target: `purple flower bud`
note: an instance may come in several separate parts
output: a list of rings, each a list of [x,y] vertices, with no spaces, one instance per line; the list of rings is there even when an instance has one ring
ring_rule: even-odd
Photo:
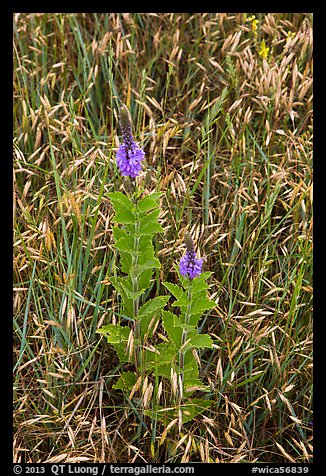
[[[197,276],[201,274],[202,270],[203,259],[197,259],[195,250],[193,242],[191,237],[188,232],[185,236],[185,242],[187,250],[186,254],[181,258],[179,267],[181,275],[193,279]]]
[[[118,150],[116,156],[117,164],[123,176],[129,176],[133,178],[137,177],[142,169],[141,162],[144,159],[145,155],[144,151],[140,148],[134,140],[132,133],[132,128],[130,116],[127,109],[124,105],[120,110],[120,123],[123,137],[123,141]]]

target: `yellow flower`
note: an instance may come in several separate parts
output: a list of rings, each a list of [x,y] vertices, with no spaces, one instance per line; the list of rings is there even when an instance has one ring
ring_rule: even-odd
[[[257,19],[253,19],[252,22],[252,29],[255,33],[258,27],[259,21],[258,19]]]
[[[289,30],[287,33],[287,40],[293,39],[295,36],[295,32],[293,32]]]
[[[251,22],[251,28],[255,36],[257,36],[257,30],[259,22],[258,18],[257,20],[255,16],[256,15],[253,15],[246,20]]]
[[[266,47],[265,40],[262,40],[261,44],[261,48],[258,54],[261,58],[266,60],[268,56],[270,49],[269,47]]]

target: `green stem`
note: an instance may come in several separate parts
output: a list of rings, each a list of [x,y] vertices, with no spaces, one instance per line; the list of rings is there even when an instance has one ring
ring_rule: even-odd
[[[180,403],[181,401],[184,388],[184,366],[185,352],[183,348],[184,345],[187,339],[187,336],[188,332],[184,329],[183,328],[181,342],[181,346],[179,354],[179,366],[181,371],[180,374],[181,381],[180,386],[181,384],[180,395]],[[192,294],[191,290],[192,286],[192,281],[191,281],[187,290],[187,296],[190,303],[187,307],[187,309],[185,317],[185,324],[189,326],[190,316],[190,311]]]
[[[139,311],[139,297],[136,297],[133,302],[134,327],[134,338],[139,341],[141,337],[140,323],[138,319]],[[135,364],[137,370],[141,369],[142,365],[142,349],[139,343],[135,345]],[[135,223],[134,248],[135,251],[138,252],[139,246],[139,227],[138,214],[137,219]],[[132,277],[132,286],[133,292],[138,292],[138,277]],[[132,264],[133,266],[138,264],[138,254],[132,256]],[[133,202],[137,208],[137,196],[134,195]]]

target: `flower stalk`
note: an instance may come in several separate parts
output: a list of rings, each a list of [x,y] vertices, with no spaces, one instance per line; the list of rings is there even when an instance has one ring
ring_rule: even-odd
[[[135,347],[135,362],[136,370],[139,370],[142,366],[142,348],[139,342],[141,337],[141,331],[140,322],[138,318],[139,314],[139,295],[133,299],[133,308],[134,324],[133,328],[134,336],[136,342]],[[132,257],[132,266],[136,266],[138,263],[139,239],[139,220],[138,215],[136,210],[136,218],[134,230],[134,247],[135,253]],[[132,276],[132,289],[134,293],[138,293],[138,276]],[[134,198],[135,209],[137,210],[137,198],[138,197]]]
[[[182,331],[181,344],[179,353],[179,357],[180,379],[180,399],[182,398],[184,383],[184,367],[185,355],[186,351],[185,350],[185,346],[187,339],[187,334],[188,334],[187,330],[183,328]],[[190,284],[187,290],[187,296],[189,303],[186,310],[185,317],[185,323],[188,327],[190,319],[191,315],[190,312],[192,296],[191,289],[191,281]]]
[[[179,353],[180,382],[180,399],[183,392],[184,380],[184,376],[185,346],[187,339],[187,333],[188,335],[187,327],[189,323],[191,315],[192,289],[192,282],[195,277],[201,274],[202,270],[203,259],[197,259],[194,244],[190,234],[186,232],[184,239],[187,251],[185,255],[181,258],[179,267],[181,275],[189,279],[187,289],[187,298],[189,303],[185,312],[185,320],[184,322],[186,327],[182,329],[181,345]]]

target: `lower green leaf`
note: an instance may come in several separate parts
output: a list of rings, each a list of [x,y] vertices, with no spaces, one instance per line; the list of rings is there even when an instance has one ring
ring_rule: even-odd
[[[118,389],[124,391],[131,390],[135,384],[137,379],[137,376],[132,372],[127,371],[129,372],[122,372],[117,382],[113,385],[112,389]]]

